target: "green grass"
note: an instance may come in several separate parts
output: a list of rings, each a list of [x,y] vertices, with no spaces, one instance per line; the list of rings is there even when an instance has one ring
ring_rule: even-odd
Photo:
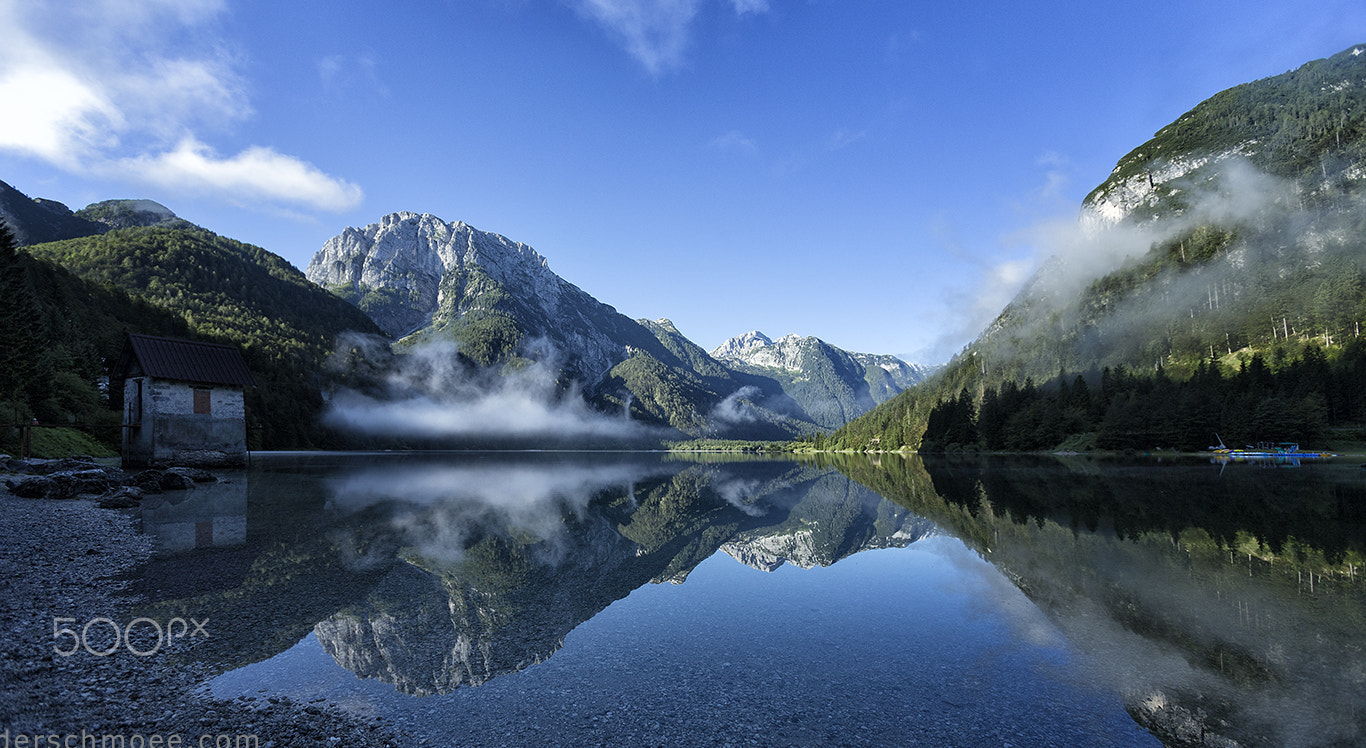
[[[69,457],[76,455],[87,455],[98,458],[118,457],[118,452],[87,434],[72,428],[60,427],[39,427],[31,430],[31,450],[34,457],[51,459]]]

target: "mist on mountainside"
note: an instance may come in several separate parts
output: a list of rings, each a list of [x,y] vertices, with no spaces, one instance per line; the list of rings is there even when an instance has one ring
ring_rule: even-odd
[[[969,349],[984,366],[1003,366],[1002,376],[1020,379],[1105,366],[1182,367],[1214,354],[1228,354],[1246,347],[1267,347],[1290,336],[1321,337],[1325,344],[1358,334],[1354,321],[1361,318],[1362,203],[1353,190],[1320,196],[1308,206],[1295,182],[1266,174],[1239,157],[1229,157],[1216,167],[1161,186],[1177,207],[1168,215],[1140,222],[1107,223],[1091,211],[1068,227],[1052,225],[1038,229],[1039,245],[1053,250],[1052,257]]]
[[[1354,47],[1284,74],[1237,86],[1208,98],[1121,158],[1108,178],[1086,197],[1079,215],[1021,231],[1040,259],[1038,269],[1000,313],[936,377],[845,426],[823,445],[845,448],[918,447],[935,405],[953,400],[969,406],[1008,385],[1028,394],[1034,383],[1060,392],[1082,374],[1093,388],[1106,382],[1106,369],[1138,387],[1124,404],[1106,400],[1086,423],[1120,415],[1119,406],[1139,421],[1161,410],[1147,399],[1161,382],[1184,382],[1202,373],[1217,380],[1246,367],[1294,376],[1302,368],[1357,361],[1361,325],[1366,313],[1366,49]],[[1335,390],[1314,392],[1330,410],[1318,425],[1344,426],[1355,406]],[[1226,402],[1232,411],[1285,406],[1263,392],[1261,402]],[[1335,388],[1354,376],[1340,367],[1312,380]],[[1125,432],[1148,448],[1160,444],[1146,427]],[[1304,385],[1276,395],[1309,406]],[[1065,433],[1039,448],[1055,448]],[[1020,428],[1039,437],[1040,429]]]
[[[454,440],[460,443],[515,440],[530,442],[659,440],[667,432],[632,420],[627,412],[611,414],[592,409],[583,398],[577,383],[561,381],[558,350],[546,340],[532,342],[524,351],[525,355],[501,367],[482,368],[460,355],[455,342],[437,341],[418,346],[401,355],[392,354],[385,340],[371,336],[345,336],[328,364],[332,373],[345,383],[330,395],[323,419],[325,424],[348,433],[370,437],[392,437],[425,440]]]

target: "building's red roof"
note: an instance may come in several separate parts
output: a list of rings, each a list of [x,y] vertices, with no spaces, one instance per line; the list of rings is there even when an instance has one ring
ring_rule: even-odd
[[[128,376],[134,363],[149,377],[197,383],[245,387],[255,386],[255,382],[238,348],[233,346],[134,334],[129,334],[127,344],[114,373],[116,379]]]

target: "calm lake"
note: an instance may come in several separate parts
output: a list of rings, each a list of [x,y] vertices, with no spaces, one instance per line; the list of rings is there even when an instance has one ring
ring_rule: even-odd
[[[851,458],[799,461],[630,453],[257,454],[249,471],[142,509],[143,526],[161,550],[134,580],[151,616],[210,618],[212,636],[188,652],[214,675],[203,687],[216,696],[331,700],[360,715],[385,718],[420,745],[1157,746],[1199,745],[1349,746],[1366,740],[1366,592],[1361,569],[1366,541],[1366,472],[1353,462],[1293,466],[1078,458]]]

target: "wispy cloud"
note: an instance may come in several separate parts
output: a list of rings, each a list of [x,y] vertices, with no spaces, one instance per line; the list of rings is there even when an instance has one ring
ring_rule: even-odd
[[[705,0],[567,0],[579,12],[607,30],[651,75],[659,75],[674,69],[682,64],[693,22]],[[724,0],[741,16],[768,11],[768,0]]]
[[[756,142],[738,130],[731,130],[712,139],[707,145],[709,149],[725,151],[753,152],[757,150]]]
[[[726,397],[712,409],[709,415],[709,420],[722,426],[728,426],[746,423],[752,423],[758,420],[759,416],[751,401],[762,393],[757,386],[747,385],[737,390]]]
[[[375,93],[383,97],[388,97],[389,91],[378,74],[379,61],[371,54],[352,55],[335,54],[320,58],[315,64],[323,90],[331,96],[343,96],[358,88]]]
[[[857,142],[866,138],[866,131],[851,132],[842,129],[835,132],[827,139],[826,144],[827,149],[831,151],[841,150]]]
[[[1171,185],[1183,192],[1185,210],[1155,221],[1112,223],[1100,219],[1093,211],[1062,207],[1000,237],[1000,250],[991,257],[966,254],[950,235],[941,236],[948,251],[970,262],[972,283],[947,294],[951,318],[940,325],[943,332],[927,349],[936,361],[948,357],[966,342],[981,334],[1008,304],[1023,297],[1049,311],[1076,298],[1088,284],[1122,266],[1126,260],[1144,256],[1150,249],[1203,225],[1235,226],[1251,221],[1265,221],[1274,206],[1294,205],[1293,185],[1262,172],[1239,157],[1227,157],[1212,164],[1206,171],[1179,178]],[[1046,169],[1043,185],[1030,193],[1033,204],[1065,206],[1056,186],[1065,181],[1066,158],[1048,153],[1037,162]],[[1111,333],[1121,325],[1136,325],[1155,310],[1139,310],[1110,322]],[[1164,286],[1164,298],[1179,307],[1186,287],[1169,279]],[[1210,282],[1210,268],[1193,277],[1197,303]],[[1023,338],[1037,331],[1011,332]]]
[[[0,149],[45,161],[72,173],[125,175],[170,189],[186,188],[238,202],[286,204],[321,210],[344,210],[359,204],[362,190],[297,158],[256,146],[231,156],[220,156],[201,141],[211,133],[222,133],[254,115],[235,54],[213,32],[214,21],[225,11],[220,0],[94,0],[76,12],[57,0],[0,0],[0,27],[5,28],[5,42],[0,47],[0,96],[7,108],[0,122]]]
[[[737,14],[743,15],[751,13],[757,13],[766,12],[769,7],[767,0],[729,0],[736,10]]]
[[[940,363],[946,361],[984,329],[1016,295],[1039,265],[1039,259],[1033,247],[1023,248],[1016,242],[991,254],[970,250],[952,223],[942,220],[933,225],[937,248],[941,253],[954,257],[961,265],[962,282],[941,288],[938,292],[944,301],[943,310],[936,319],[927,321],[925,327],[935,330],[922,347],[907,353],[906,359],[924,363]]]
[[[917,30],[910,32],[897,32],[892,34],[885,45],[883,58],[884,62],[890,65],[900,64],[906,52],[920,42],[920,34]]]
[[[1055,200],[1063,197],[1063,192],[1070,184],[1070,176],[1071,162],[1063,155],[1054,151],[1048,151],[1036,159],[1036,165],[1044,170],[1043,182],[1034,192],[1033,197],[1037,200]]]

